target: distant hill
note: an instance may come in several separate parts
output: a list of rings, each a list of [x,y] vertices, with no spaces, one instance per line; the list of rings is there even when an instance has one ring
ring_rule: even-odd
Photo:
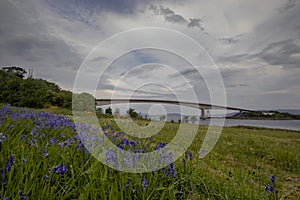
[[[300,110],[298,109],[279,109],[276,111],[283,113],[287,113],[295,115],[300,115]]]

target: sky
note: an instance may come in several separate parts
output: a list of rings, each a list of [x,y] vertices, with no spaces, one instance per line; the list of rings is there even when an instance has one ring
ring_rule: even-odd
[[[18,66],[33,70],[34,77],[46,79],[57,84],[64,89],[73,90],[76,75],[82,66],[88,65],[86,77],[88,92],[89,81],[98,77],[96,98],[108,98],[113,95],[117,98],[126,98],[169,99],[176,100],[177,96],[186,101],[197,101],[201,103],[211,103],[213,96],[222,93],[220,88],[226,92],[226,105],[251,109],[270,109],[287,108],[300,109],[300,0],[228,0],[224,1],[216,0],[207,1],[201,0],[101,0],[39,0],[2,0],[0,4],[0,66]],[[145,44],[166,47],[162,49],[152,48],[143,48],[120,55],[121,50],[129,50],[128,46],[145,47]],[[187,37],[201,45],[199,52],[195,52],[188,41],[184,41]],[[109,41],[118,34],[119,42],[112,42],[97,49],[101,43]],[[115,60],[109,66],[101,65],[112,58]],[[169,51],[167,47],[178,49],[179,54]],[[157,27],[157,33],[148,27]],[[193,63],[188,62],[185,57],[190,57]],[[83,64],[87,57],[90,62]],[[126,35],[128,30],[133,35]],[[222,85],[218,84],[221,76]],[[89,54],[94,49],[94,55]],[[223,101],[213,101],[218,103]]]

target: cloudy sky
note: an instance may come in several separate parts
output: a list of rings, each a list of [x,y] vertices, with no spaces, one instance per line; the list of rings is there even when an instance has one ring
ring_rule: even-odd
[[[87,77],[100,77],[97,87],[97,97],[109,97],[113,94],[117,98],[126,98],[129,94],[134,97],[161,99],[173,99],[180,95],[182,99],[194,101],[195,95],[198,101],[209,104],[214,93],[218,93],[221,85],[217,84],[221,76],[225,88],[227,99],[227,105],[232,106],[255,109],[262,108],[300,108],[300,0],[247,0],[243,1],[233,0],[220,1],[216,0],[207,1],[201,0],[93,0],[25,0],[1,0],[0,5],[0,66],[18,65],[33,70],[34,76],[55,82],[65,89],[72,90],[77,72],[85,59],[93,49],[94,54],[85,65],[89,65]],[[118,42],[95,50],[96,46],[121,32],[146,27],[158,27],[182,34],[193,39],[204,48],[196,54],[184,39],[171,34],[168,38],[168,31],[156,33],[146,34],[137,31],[119,38],[120,42],[125,42],[121,48]],[[182,50],[182,54],[194,55],[199,59],[191,63],[187,61],[185,56],[167,51],[168,47]],[[118,55],[119,50],[130,45],[142,48],[122,55]],[[164,49],[147,48],[151,43],[164,46]],[[101,64],[113,56],[114,60],[108,67]],[[216,70],[220,73],[220,77],[216,74]],[[210,56],[213,62],[209,60]]]

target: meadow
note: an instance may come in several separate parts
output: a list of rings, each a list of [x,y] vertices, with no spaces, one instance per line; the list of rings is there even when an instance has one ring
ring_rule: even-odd
[[[0,106],[0,199],[120,199],[276,199],[300,199],[300,132],[294,131],[244,127],[223,128],[222,134],[215,147],[209,154],[202,159],[197,156],[208,127],[204,126],[198,126],[198,131],[195,139],[192,144],[178,160],[163,169],[147,173],[126,173],[111,168],[95,159],[84,145],[76,126],[69,117],[39,110],[34,110],[12,107],[8,105]],[[156,135],[150,138],[140,139],[128,136],[120,130],[112,118],[100,118],[99,122],[106,136],[121,149],[130,150],[136,152],[145,152],[156,151],[162,148],[174,137],[179,126],[179,123],[166,123],[163,129]],[[106,154],[106,162],[117,162],[113,154]],[[93,131],[93,127],[81,124],[81,129],[87,131]],[[147,125],[148,121],[135,121],[142,126]]]

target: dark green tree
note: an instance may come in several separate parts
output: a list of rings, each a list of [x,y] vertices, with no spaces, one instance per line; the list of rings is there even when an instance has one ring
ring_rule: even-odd
[[[105,109],[105,114],[108,115],[112,115],[112,109],[109,107]]]
[[[3,69],[3,71],[13,74],[18,77],[22,79],[25,78],[25,74],[27,73],[26,70],[20,67],[14,66],[8,66],[10,67],[5,67],[1,68]]]

